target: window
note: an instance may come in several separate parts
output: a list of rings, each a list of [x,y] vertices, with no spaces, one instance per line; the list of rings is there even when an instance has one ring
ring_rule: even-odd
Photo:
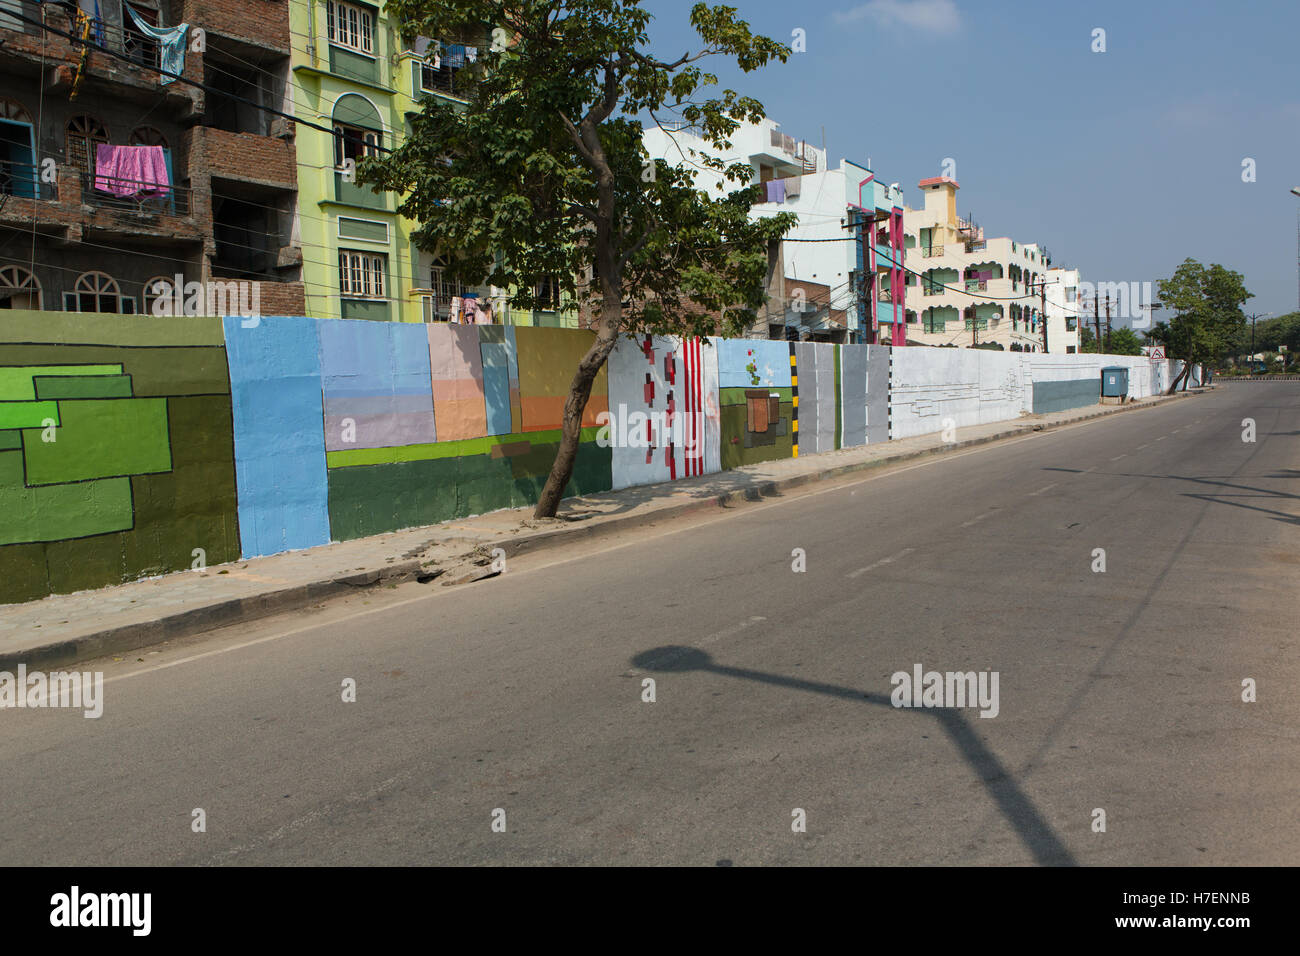
[[[433,292],[429,321],[446,321],[450,319],[451,300],[458,297],[463,299],[467,290],[464,284],[452,278],[447,270],[448,262],[444,257],[435,257],[430,268],[430,288]]]
[[[31,118],[24,107],[15,100],[0,97],[0,195],[11,195],[34,199],[38,194],[37,168],[35,164],[33,128]]]
[[[108,134],[102,123],[92,116],[86,115],[79,115],[71,118],[65,128],[65,151],[67,163],[80,167],[84,172],[93,170],[95,162],[95,144],[110,142]]]
[[[142,299],[144,315],[155,315],[154,306],[155,301],[161,298],[169,301],[163,308],[163,312],[157,314],[170,315],[174,305],[174,294],[173,285],[175,281],[175,276],[156,276],[144,282]]]
[[[124,15],[123,34],[123,51],[129,59],[140,65],[157,69],[160,65],[159,48],[158,40],[147,35],[137,27],[133,18]],[[154,27],[159,27],[159,12],[137,3],[134,8],[136,14],[147,24]]]
[[[1077,299],[1077,287],[1066,287],[1066,303],[1075,303]]]
[[[376,131],[343,123],[335,122],[334,130],[335,166],[340,169],[344,167],[347,159],[357,160],[364,156],[378,156],[380,152],[382,134]]]
[[[74,286],[74,291],[63,293],[63,303],[64,311],[109,313],[116,314],[135,314],[135,298],[121,295],[116,280],[102,272],[87,272],[78,277]]]
[[[386,255],[340,250],[339,257],[340,281],[340,292],[342,296],[350,298],[385,298]]]
[[[373,14],[369,9],[355,5],[327,0],[327,32],[329,41],[338,46],[368,55],[373,55],[374,41],[374,29]]]
[[[1067,346],[1066,349],[1067,354],[1073,354],[1077,351],[1075,346]]]
[[[555,311],[559,310],[560,298],[558,276],[547,276],[535,287],[536,310],[541,311]]]
[[[157,128],[141,126],[133,130],[128,138],[128,145],[160,146],[167,150],[169,144],[164,135]]]
[[[15,265],[0,267],[0,309],[30,309],[39,310],[42,306],[42,295],[40,286],[34,275],[28,270]]]

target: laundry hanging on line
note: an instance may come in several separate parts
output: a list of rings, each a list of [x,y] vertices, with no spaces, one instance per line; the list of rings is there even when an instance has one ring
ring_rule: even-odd
[[[122,197],[146,194],[169,195],[171,186],[163,146],[123,146],[100,143],[96,145],[95,170],[95,189]]]
[[[129,5],[123,4],[139,31],[159,42],[160,61],[159,65],[162,71],[167,71],[160,74],[160,85],[167,85],[176,78],[167,74],[180,74],[184,71],[185,49],[185,39],[189,26],[187,22],[174,27],[156,27],[143,20]]]

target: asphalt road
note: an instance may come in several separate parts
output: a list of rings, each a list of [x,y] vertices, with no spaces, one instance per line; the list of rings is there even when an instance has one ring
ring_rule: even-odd
[[[11,864],[1035,864],[1294,864],[1300,861],[1300,612],[1300,383],[1235,383],[1198,398],[951,454],[724,512],[513,560],[501,577],[456,589],[413,584],[83,669],[105,670],[103,717],[58,710],[0,710],[0,863]],[[998,711],[893,708],[891,673],[923,670],[998,672]],[[1257,442],[1242,441],[1245,417],[1256,420]],[[1245,678],[1256,681],[1258,700],[1242,702]],[[792,571],[794,548],[806,551],[806,572]],[[342,701],[344,679],[356,680],[356,702]],[[644,678],[655,679],[655,702],[642,702]],[[793,832],[796,808],[805,811],[807,832]],[[1105,549],[1106,572],[1093,572],[1096,548]],[[206,832],[193,832],[194,809],[204,810]]]

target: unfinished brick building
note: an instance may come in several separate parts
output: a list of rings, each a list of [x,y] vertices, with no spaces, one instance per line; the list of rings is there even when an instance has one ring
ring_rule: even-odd
[[[182,275],[186,281],[241,280],[257,283],[262,313],[303,314],[302,253],[296,241],[297,171],[293,123],[262,108],[292,112],[286,101],[290,40],[287,0],[119,0],[83,0],[79,3],[0,0],[0,308],[109,312],[150,312],[154,280]],[[169,189],[122,195],[130,189],[106,190],[101,145],[162,147]],[[139,25],[166,28],[185,23],[189,33],[161,37]],[[164,63],[208,90],[160,74]],[[63,34],[87,38],[90,49]]]

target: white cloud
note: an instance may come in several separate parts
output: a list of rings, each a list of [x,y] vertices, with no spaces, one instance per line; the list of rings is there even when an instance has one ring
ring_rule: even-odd
[[[834,13],[836,22],[845,23],[871,18],[880,26],[901,25],[936,33],[949,33],[957,31],[961,24],[960,14],[953,0],[870,0],[846,11]]]

